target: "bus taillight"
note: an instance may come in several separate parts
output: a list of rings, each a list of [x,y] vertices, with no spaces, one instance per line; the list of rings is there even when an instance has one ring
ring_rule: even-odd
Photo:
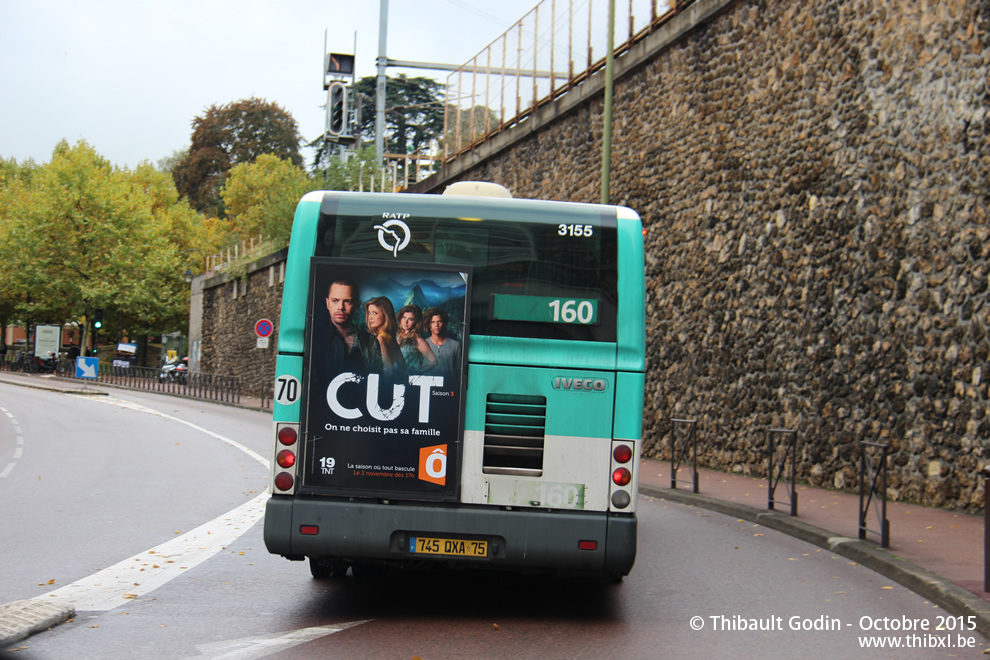
[[[635,511],[635,496],[637,477],[635,473],[637,452],[635,442],[626,440],[613,440],[611,456],[611,479],[609,500],[612,510],[618,511],[631,512]]]
[[[286,449],[279,452],[276,457],[276,461],[279,466],[284,469],[291,468],[295,463],[295,455],[291,450]]]
[[[615,484],[619,486],[626,486],[631,482],[632,478],[631,472],[626,467],[621,467],[614,470],[612,474],[612,479]]]
[[[297,451],[296,447],[298,440],[299,428],[298,424],[280,422],[275,424],[275,433],[273,474],[272,487],[273,494],[292,494],[296,485]]]

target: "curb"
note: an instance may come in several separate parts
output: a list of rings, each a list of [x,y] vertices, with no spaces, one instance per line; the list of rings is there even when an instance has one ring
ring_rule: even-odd
[[[17,386],[66,394],[71,394],[89,396],[107,396],[109,392],[81,388],[43,382],[36,383],[28,380],[16,380],[0,377],[0,382]]]
[[[638,489],[640,494],[694,506],[743,519],[786,534],[854,561],[922,596],[954,615],[973,616],[977,632],[990,640],[990,603],[946,579],[900,558],[870,542],[837,535],[780,513],[760,510],[746,505],[724,501],[698,494],[641,484]]]
[[[0,605],[0,650],[18,642],[33,634],[60,624],[76,616],[75,609],[70,605],[56,601],[20,600]]]

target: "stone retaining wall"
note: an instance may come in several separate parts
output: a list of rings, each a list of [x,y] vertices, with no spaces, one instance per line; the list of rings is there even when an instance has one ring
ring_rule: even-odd
[[[988,103],[990,4],[985,0],[838,0],[697,2],[696,6],[721,4],[709,16],[621,72],[615,86],[611,202],[636,208],[647,226],[648,379],[645,431],[648,455],[669,456],[672,416],[698,419],[703,465],[755,475],[766,474],[766,428],[797,429],[800,440],[798,478],[817,485],[856,488],[861,440],[891,443],[890,497],[966,509],[982,508],[984,493],[975,472],[984,464],[988,433],[990,232],[987,225],[990,158]],[[560,101],[491,144],[449,166],[418,189],[437,191],[454,179],[497,181],[518,196],[596,202],[599,196],[602,96],[586,91],[580,103],[560,112]]]
[[[221,274],[202,282],[202,309],[201,352],[198,356],[200,372],[238,376],[241,383],[241,395],[260,397],[264,385],[267,396],[271,397],[277,342],[285,263],[287,248],[247,265],[245,274],[238,277]],[[264,317],[274,322],[275,330],[266,349],[257,348],[256,322]]]

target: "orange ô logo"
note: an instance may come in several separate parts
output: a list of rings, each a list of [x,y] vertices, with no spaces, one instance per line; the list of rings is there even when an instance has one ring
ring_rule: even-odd
[[[419,467],[417,476],[421,480],[441,485],[445,485],[447,466],[447,444],[421,448],[420,452]]]

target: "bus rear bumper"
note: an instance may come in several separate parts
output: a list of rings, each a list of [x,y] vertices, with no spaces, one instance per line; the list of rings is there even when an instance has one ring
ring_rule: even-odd
[[[267,503],[264,527],[264,539],[269,552],[293,559],[312,558],[357,562],[378,561],[405,564],[439,561],[466,567],[589,572],[603,573],[616,577],[628,574],[635,560],[637,521],[634,514],[523,509],[510,510],[485,506],[448,508],[436,505],[337,500],[306,496],[284,497],[274,496]],[[488,544],[485,556],[426,555],[411,551],[411,540],[422,537],[484,541]]]

